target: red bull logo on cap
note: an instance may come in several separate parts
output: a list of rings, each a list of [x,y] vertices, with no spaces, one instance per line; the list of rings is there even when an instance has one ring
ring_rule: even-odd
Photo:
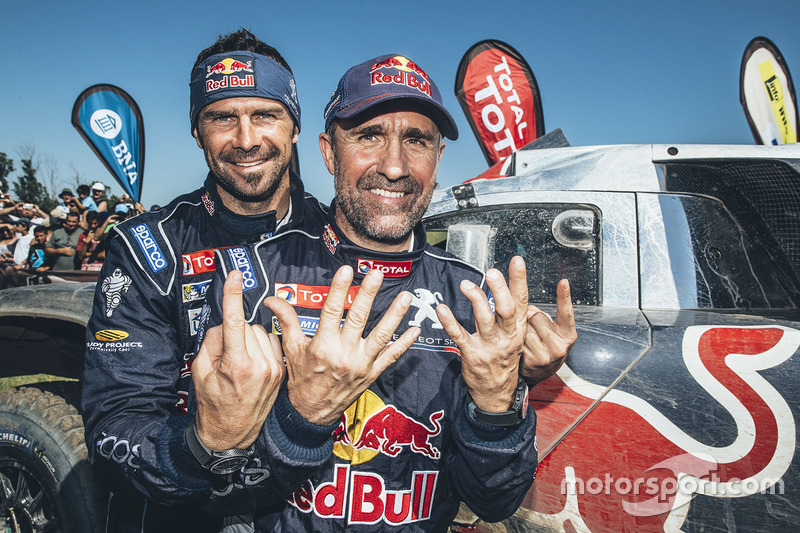
[[[244,62],[234,58],[228,57],[212,65],[206,66],[206,75],[205,90],[206,94],[222,89],[233,88],[255,88],[255,78],[254,67],[251,59]]]
[[[370,70],[370,85],[392,84],[404,85],[418,90],[429,97],[432,97],[429,78],[427,74],[413,62],[402,56],[395,56],[386,59],[378,63],[373,64]],[[397,73],[383,72],[383,69],[395,69]]]

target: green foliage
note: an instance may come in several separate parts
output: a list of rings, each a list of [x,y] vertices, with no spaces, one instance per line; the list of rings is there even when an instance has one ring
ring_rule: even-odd
[[[22,159],[22,173],[14,184],[14,194],[15,200],[42,205],[48,196],[44,186],[37,180],[36,175],[37,169],[33,164],[32,159]]]
[[[0,151],[0,191],[4,192],[4,193],[9,191],[9,184],[7,178],[9,174],[15,170],[13,160],[8,158],[6,153]]]

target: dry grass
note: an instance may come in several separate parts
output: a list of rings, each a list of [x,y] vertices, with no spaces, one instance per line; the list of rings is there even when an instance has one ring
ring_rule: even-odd
[[[7,378],[0,378],[0,390],[12,388],[35,383],[58,381],[79,381],[76,379],[72,379],[45,374],[37,374],[33,375],[19,376]]]

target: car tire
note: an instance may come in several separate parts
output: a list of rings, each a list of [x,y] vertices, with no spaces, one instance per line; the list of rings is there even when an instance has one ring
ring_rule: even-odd
[[[19,533],[47,531],[74,532],[101,532],[102,514],[92,471],[88,462],[82,420],[76,409],[59,396],[34,388],[27,387],[0,391],[0,514],[0,531]]]

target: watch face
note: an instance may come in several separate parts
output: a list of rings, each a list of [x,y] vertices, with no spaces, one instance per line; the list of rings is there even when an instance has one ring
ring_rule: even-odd
[[[208,468],[213,474],[229,474],[237,471],[246,465],[249,460],[249,458],[245,456],[237,456],[233,457],[229,457],[217,459],[210,464]]]

